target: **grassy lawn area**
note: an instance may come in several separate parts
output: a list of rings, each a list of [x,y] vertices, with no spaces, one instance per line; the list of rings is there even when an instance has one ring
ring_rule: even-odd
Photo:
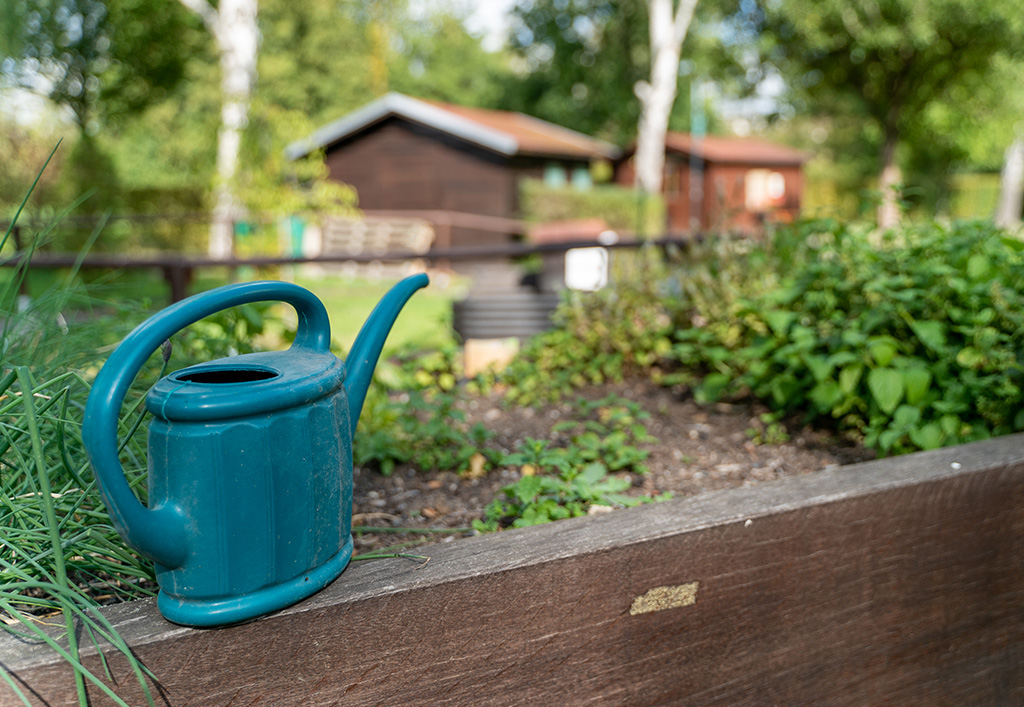
[[[346,350],[351,346],[359,330],[376,304],[397,280],[354,278],[337,275],[315,275],[298,272],[295,282],[315,293],[324,303],[329,313],[333,339]],[[408,345],[426,350],[441,347],[454,341],[451,326],[451,302],[458,294],[458,287],[443,287],[435,282],[414,295],[403,310],[388,338],[385,350],[392,351]],[[134,271],[94,271],[85,274],[86,291],[94,307],[102,307],[104,302],[140,302],[148,312],[155,312],[168,304],[168,285],[156,271],[138,270]],[[55,270],[30,272],[27,292],[38,297],[50,288],[62,286],[67,273]],[[200,293],[229,282],[227,270],[203,269],[189,287],[190,294]],[[250,269],[240,269],[237,280],[290,278],[291,273],[275,271],[255,272]],[[0,288],[9,281],[11,270],[2,270],[0,274]]]
[[[323,277],[297,277],[296,282],[315,293],[324,303],[330,315],[333,338],[347,350],[354,340],[360,328],[376,304],[396,281],[356,279],[328,275]],[[442,289],[434,283],[414,294],[399,316],[388,338],[385,350],[394,350],[407,345],[422,349],[439,348],[454,341],[451,326],[451,303],[456,294],[453,287]]]

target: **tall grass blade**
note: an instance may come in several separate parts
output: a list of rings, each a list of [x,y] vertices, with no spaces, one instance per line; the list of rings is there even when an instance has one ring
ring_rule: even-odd
[[[28,367],[21,366],[16,369],[17,376],[24,405],[25,417],[31,441],[32,449],[46,524],[53,553],[57,585],[67,588],[68,584],[63,547],[59,532],[59,524],[54,507],[48,471],[44,459],[39,428],[34,407],[35,388]],[[66,611],[64,614],[70,653],[77,658],[78,654],[77,639],[72,617]],[[75,670],[76,689],[81,703],[87,700],[84,679],[81,671]]]
[[[3,237],[0,241],[0,250],[2,250],[16,227],[17,221],[47,167],[60,146],[62,137],[54,147],[41,168],[17,209],[7,228]]]

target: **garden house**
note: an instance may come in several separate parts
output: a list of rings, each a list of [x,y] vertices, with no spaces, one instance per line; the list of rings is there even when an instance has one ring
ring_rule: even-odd
[[[518,218],[518,184],[523,177],[541,178],[553,184],[571,183],[584,188],[590,183],[590,164],[597,160],[615,160],[619,151],[612,145],[571,130],[521,113],[465,107],[423,100],[396,93],[390,93],[325,126],[287,147],[288,158],[297,159],[315,150],[323,150],[330,177],[350,185],[358,191],[359,207],[368,212],[398,212],[425,217],[436,225],[436,247],[484,245],[509,241],[522,229],[512,220]]]
[[[800,211],[803,184],[802,165],[809,158],[806,153],[760,139],[716,136],[699,137],[671,131],[666,137],[666,153],[663,189],[666,205],[666,228],[672,234],[714,231],[725,231],[757,235],[765,221],[791,221]],[[633,157],[634,148],[630,147],[616,164],[616,181],[622,184],[632,184],[634,180]]]

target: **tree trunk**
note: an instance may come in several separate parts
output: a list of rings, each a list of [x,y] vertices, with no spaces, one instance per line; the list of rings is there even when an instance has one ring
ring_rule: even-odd
[[[235,177],[237,170],[242,131],[247,123],[249,105],[256,78],[256,67],[258,43],[258,28],[257,24],[258,0],[221,0],[215,10],[206,0],[180,0],[184,5],[198,14],[215,39],[220,56],[222,109],[217,151],[217,181],[215,187],[215,202],[208,246],[209,255],[216,258],[227,258],[232,254],[234,242],[233,224],[243,213],[235,192]]]
[[[670,114],[676,97],[681,49],[698,0],[681,0],[673,17],[672,0],[648,0],[651,61],[651,80],[638,82],[634,90],[641,104],[635,159],[635,182],[637,187],[649,195],[661,193],[664,165],[664,146]]]
[[[898,201],[899,191],[902,186],[903,180],[902,170],[895,160],[895,153],[898,142],[898,136],[894,133],[888,133],[882,151],[882,164],[879,181],[879,188],[881,192],[881,198],[877,213],[878,227],[881,231],[893,229],[899,224],[901,211]]]
[[[1015,229],[1021,226],[1022,204],[1022,191],[1024,191],[1024,138],[1017,137],[1006,151],[1000,179],[1000,193],[995,218],[996,225],[1008,229]]]

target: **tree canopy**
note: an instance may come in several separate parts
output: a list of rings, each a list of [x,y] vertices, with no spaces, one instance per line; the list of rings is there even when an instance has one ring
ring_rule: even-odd
[[[186,65],[202,41],[197,24],[181,6],[164,0],[11,0],[0,15],[0,49],[5,73],[27,86],[44,85],[51,100],[70,109],[80,127],[95,133],[105,121],[132,115],[166,97],[183,80]]]
[[[939,182],[956,164],[997,170],[1024,111],[1024,91],[1018,81],[1024,60],[1024,16],[1011,0],[932,0],[700,0],[684,48],[670,130],[690,129],[690,82],[713,83],[720,93],[737,95],[771,74],[787,87],[776,106],[791,135],[808,139],[803,145],[831,155],[848,191],[863,187],[888,163],[903,167],[907,183]],[[286,143],[392,90],[430,99],[525,112],[625,146],[635,139],[640,108],[635,86],[652,75],[647,0],[518,0],[511,13],[508,50],[488,53],[465,27],[465,5],[432,3],[427,11],[411,12],[409,0],[259,0],[260,51],[249,117],[241,142],[240,180],[265,196],[272,181],[297,180],[280,153]],[[77,174],[82,187],[99,185],[98,165],[110,173],[104,193],[122,193],[121,207],[131,209],[131,191],[143,189],[187,196],[189,208],[211,201],[220,104],[216,45],[199,18],[171,0],[13,0],[0,4],[0,86],[30,85],[67,109],[75,124],[64,133],[88,135],[93,142],[76,148],[70,138],[62,147],[65,174]],[[49,133],[21,130],[0,122],[4,137],[19,143],[10,154],[48,152]],[[65,198],[71,191],[55,188],[39,191],[48,199]],[[710,132],[725,127],[712,113]]]
[[[902,163],[921,172],[932,171],[965,155],[962,125],[985,118],[976,102],[983,95],[995,111],[1001,98],[990,91],[999,76],[993,69],[1000,61],[1018,61],[1024,48],[1024,18],[1015,0],[934,0],[925,4],[914,0],[782,0],[765,3],[760,9],[763,58],[788,78],[790,99],[800,114],[826,116],[854,126],[852,149],[868,149],[883,188],[893,185],[885,173]]]

